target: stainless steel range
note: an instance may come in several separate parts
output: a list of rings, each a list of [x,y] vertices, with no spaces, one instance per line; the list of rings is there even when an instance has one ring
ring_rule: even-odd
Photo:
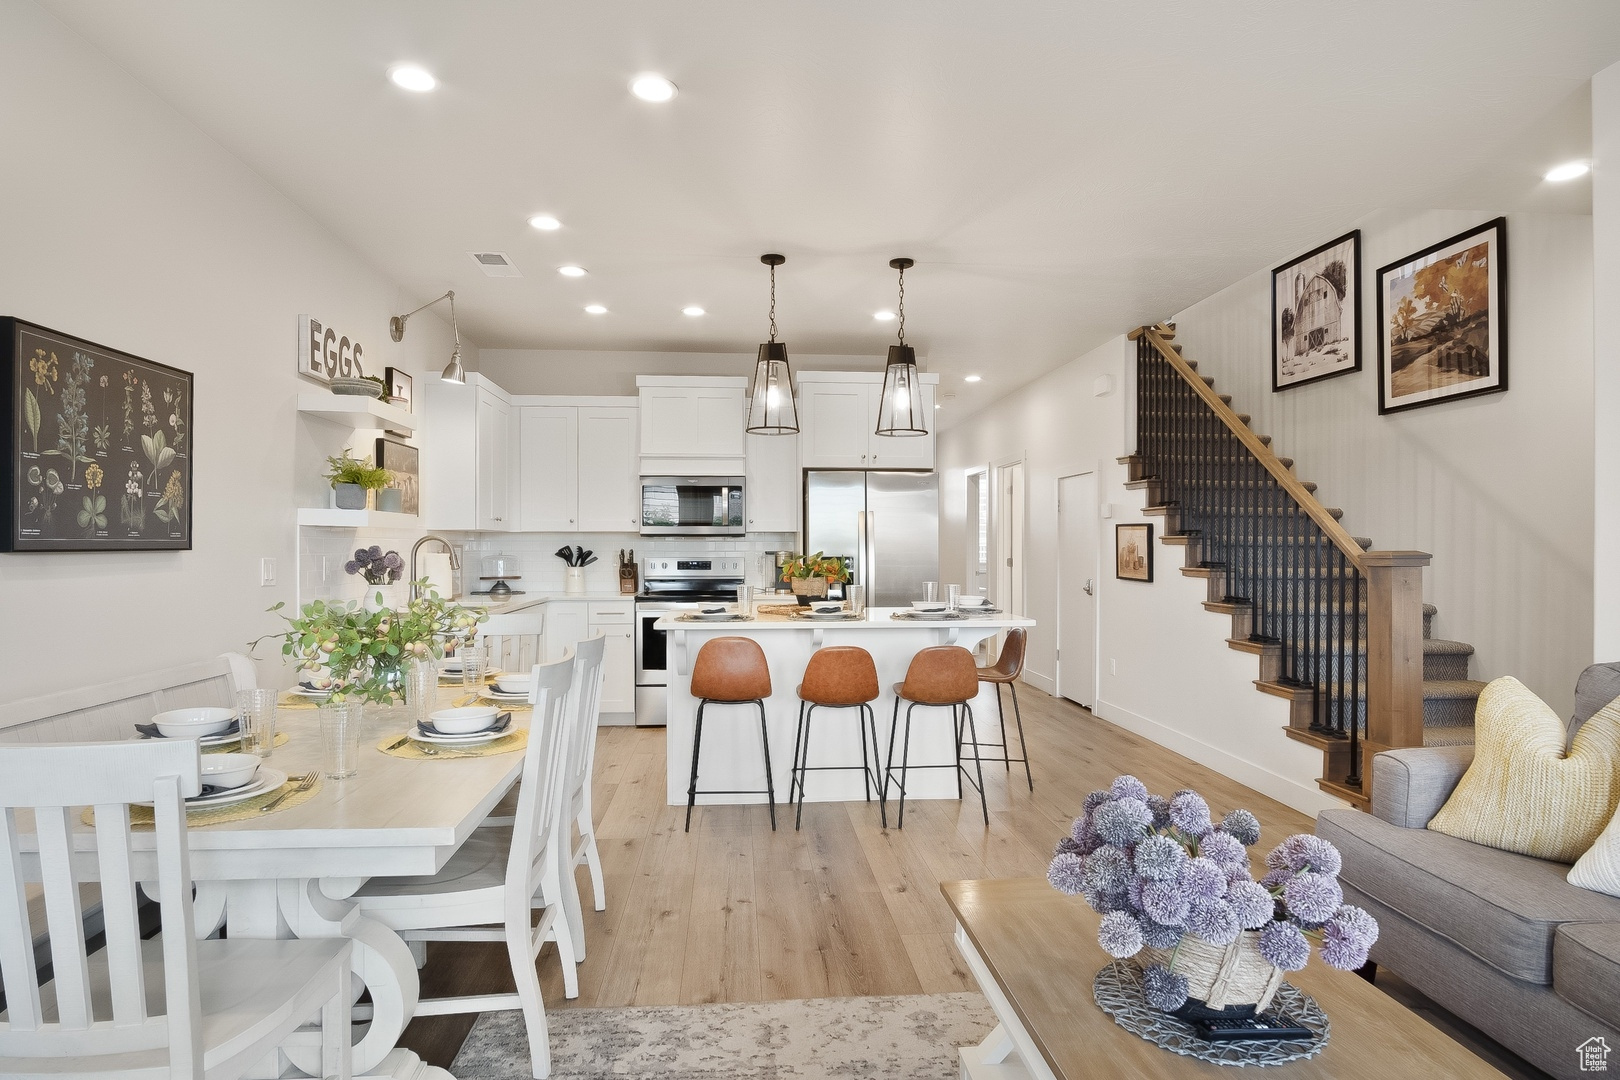
[[[637,726],[665,726],[668,708],[667,633],[653,628],[653,624],[664,615],[690,604],[735,602],[738,587],[745,582],[744,559],[739,556],[716,558],[649,557],[642,560],[642,591],[636,596],[637,630],[635,641],[635,722]]]

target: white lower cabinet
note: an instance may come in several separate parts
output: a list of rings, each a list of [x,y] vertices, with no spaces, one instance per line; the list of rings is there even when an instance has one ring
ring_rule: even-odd
[[[594,601],[589,604],[589,630],[592,635],[601,630],[605,636],[602,689],[600,710],[602,714],[633,714],[635,706],[634,693],[634,633],[636,625],[633,599],[627,597],[622,601]]]
[[[552,601],[546,605],[546,621],[545,648],[547,663],[562,659],[565,650],[574,646],[588,635],[588,610],[585,601]]]

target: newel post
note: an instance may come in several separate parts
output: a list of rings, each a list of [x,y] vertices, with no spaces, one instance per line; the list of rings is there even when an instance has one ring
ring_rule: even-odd
[[[1381,750],[1423,745],[1423,671],[1424,667],[1423,622],[1423,569],[1431,563],[1431,554],[1415,551],[1369,551],[1361,555],[1367,578],[1367,733],[1362,749],[1362,791],[1371,797],[1372,757]]]

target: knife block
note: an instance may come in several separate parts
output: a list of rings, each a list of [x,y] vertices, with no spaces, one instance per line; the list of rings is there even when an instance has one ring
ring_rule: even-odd
[[[621,595],[635,595],[639,587],[637,566],[632,565],[620,566],[619,573],[619,587]]]

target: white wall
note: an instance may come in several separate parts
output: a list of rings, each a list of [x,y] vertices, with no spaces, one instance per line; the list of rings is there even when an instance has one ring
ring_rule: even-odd
[[[0,140],[8,162],[0,178],[0,311],[195,373],[194,550],[158,553],[0,554],[0,701],[19,699],[77,683],[98,681],[237,649],[277,625],[263,609],[294,594],[296,537],[290,511],[299,496],[325,486],[309,472],[344,440],[338,427],[294,415],[296,394],[317,387],[295,375],[298,315],[309,312],[363,340],[369,362],[416,371],[417,389],[441,368],[450,351],[449,328],[436,318],[417,316],[403,345],[388,340],[387,317],[416,305],[294,205],[119,68],[32,4],[0,4]],[[278,587],[259,587],[260,557],[278,560]],[[280,676],[278,659],[261,664],[262,676]],[[338,167],[312,153],[310,168]]]
[[[1383,549],[1419,549],[1435,556],[1425,578],[1425,597],[1439,608],[1433,634],[1474,644],[1473,677],[1517,676],[1562,713],[1570,712],[1575,678],[1593,656],[1593,416],[1585,398],[1593,379],[1592,218],[1574,215],[1508,214],[1508,392],[1384,416],[1377,415],[1377,328],[1373,289],[1375,269],[1498,215],[1490,209],[1382,213],[1362,223],[1363,370],[1278,394],[1270,391],[1270,270],[1259,272],[1176,315],[1177,341],[1260,432],[1272,435],[1277,453],[1294,458],[1298,476],[1318,483],[1318,499],[1344,509],[1343,525]]]
[[[1598,73],[1592,79],[1594,299],[1594,366],[1592,416],[1596,418],[1593,485],[1594,501],[1594,656],[1599,662],[1620,659],[1620,560],[1614,557],[1620,549],[1620,422],[1620,327],[1612,316],[1620,306],[1620,67],[1619,63]]]
[[[1026,613],[1039,624],[1031,633],[1025,678],[1051,692],[1056,671],[1058,533],[1056,499],[1058,477],[1095,469],[1100,501],[1112,505],[1114,517],[1098,519],[1098,694],[1093,713],[1216,769],[1306,813],[1340,804],[1315,787],[1323,763],[1320,753],[1286,738],[1280,730],[1288,721],[1286,702],[1255,691],[1256,658],[1227,647],[1231,619],[1204,611],[1205,581],[1182,576],[1179,550],[1158,545],[1153,584],[1116,580],[1111,563],[1115,524],[1150,520],[1140,514],[1144,493],[1123,488],[1128,473],[1115,459],[1129,452],[1127,433],[1134,408],[1126,378],[1136,348],[1121,336],[1024,387],[939,435],[942,573],[959,572],[966,559],[966,471],[1020,457],[1026,462],[1027,486]],[[1100,398],[1093,393],[1098,375],[1112,375],[1114,391]]]

